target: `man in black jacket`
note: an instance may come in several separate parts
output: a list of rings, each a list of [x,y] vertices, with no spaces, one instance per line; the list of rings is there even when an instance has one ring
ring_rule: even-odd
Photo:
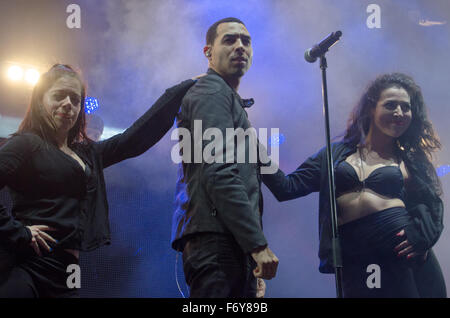
[[[188,92],[183,100],[182,106],[177,118],[178,133],[183,137],[179,144],[188,142],[192,147],[181,147],[183,154],[183,161],[180,166],[176,197],[176,210],[173,217],[172,240],[172,248],[183,252],[183,266],[191,297],[256,297],[256,278],[272,279],[276,274],[278,259],[268,247],[262,228],[262,199],[259,169],[257,162],[252,163],[250,152],[255,143],[243,143],[235,144],[235,135],[229,138],[229,130],[250,130],[251,126],[244,108],[247,104],[237,93],[241,77],[245,74],[252,62],[252,48],[250,36],[243,22],[235,18],[227,18],[216,22],[208,30],[204,53],[209,62],[209,68],[206,76],[201,78]],[[207,142],[203,140],[209,131],[214,135],[214,149],[209,158],[202,158],[210,149]],[[243,163],[236,154],[243,150],[246,158]],[[221,135],[225,139],[219,140],[217,135]]]

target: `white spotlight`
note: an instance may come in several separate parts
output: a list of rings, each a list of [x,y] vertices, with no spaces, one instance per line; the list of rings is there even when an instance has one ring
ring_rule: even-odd
[[[33,85],[35,85],[37,82],[40,76],[39,72],[37,70],[33,69],[28,69],[26,72],[25,76],[25,80],[29,83]]]
[[[23,70],[20,66],[14,65],[8,68],[8,76],[11,80],[16,81],[21,80],[23,77]]]

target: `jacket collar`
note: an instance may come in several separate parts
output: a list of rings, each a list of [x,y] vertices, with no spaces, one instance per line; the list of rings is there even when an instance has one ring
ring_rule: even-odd
[[[237,97],[239,101],[241,106],[244,108],[250,108],[254,103],[254,99],[252,98],[246,99],[242,99],[238,93],[225,81],[221,75],[211,68],[208,68],[207,73],[209,75],[215,75],[220,77],[230,88],[233,92],[233,94]]]

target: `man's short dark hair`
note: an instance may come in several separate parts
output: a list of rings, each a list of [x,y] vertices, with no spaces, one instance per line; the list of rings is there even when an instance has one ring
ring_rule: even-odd
[[[240,20],[236,18],[232,17],[228,17],[220,20],[211,25],[208,30],[206,36],[206,44],[208,45],[212,45],[214,42],[217,36],[217,29],[220,24],[225,23],[232,22],[236,22],[241,24],[245,26],[245,24]]]

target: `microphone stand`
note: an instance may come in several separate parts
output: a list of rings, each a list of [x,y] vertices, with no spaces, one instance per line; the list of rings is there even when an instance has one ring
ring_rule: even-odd
[[[328,105],[327,82],[326,75],[327,61],[325,57],[325,52],[320,57],[320,68],[322,72],[322,84],[323,106],[323,110],[325,121],[326,143],[328,178],[331,210],[332,240],[333,260],[333,264],[335,271],[336,293],[338,298],[343,298],[342,283],[342,271],[343,269],[340,242],[338,233],[336,200],[334,184],[334,178],[333,159],[331,149],[329,115]]]

